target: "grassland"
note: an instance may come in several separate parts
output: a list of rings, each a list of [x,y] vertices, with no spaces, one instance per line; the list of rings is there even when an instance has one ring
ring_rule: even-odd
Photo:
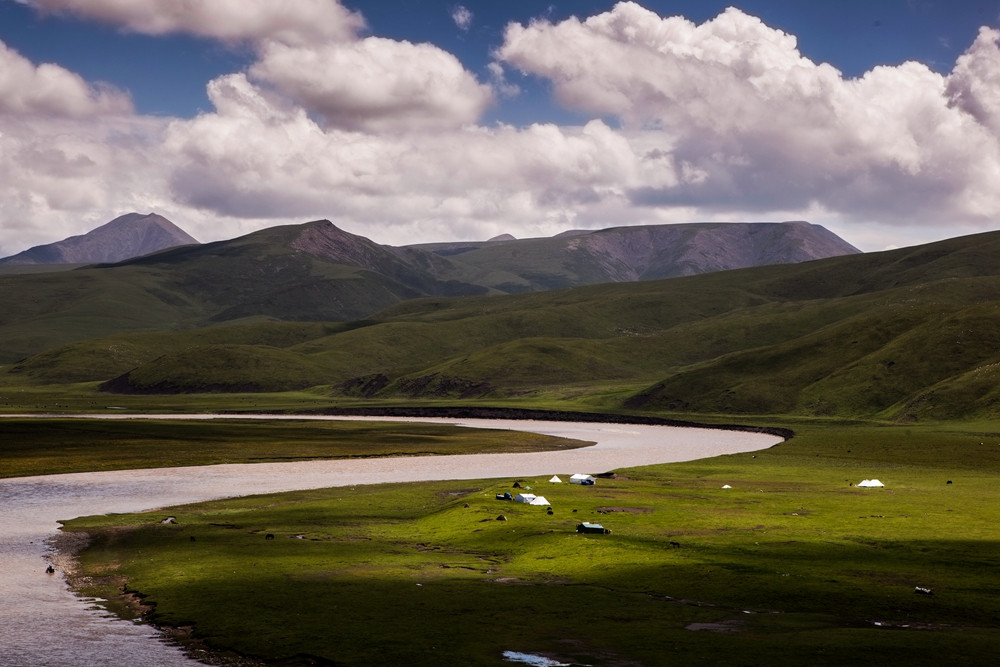
[[[899,427],[797,424],[798,437],[764,452],[627,470],[592,487],[547,484],[545,478],[521,480],[547,496],[555,511],[494,500],[513,479],[343,488],[206,503],[144,514],[80,518],[66,527],[95,535],[94,545],[81,556],[82,592],[110,599],[121,614],[140,613],[150,622],[188,629],[193,649],[251,656],[270,664],[499,664],[502,651],[515,650],[585,665],[663,665],[683,660],[703,664],[986,663],[1000,651],[1000,493],[995,473],[1000,463],[1000,434],[997,423]],[[599,521],[614,531],[609,535],[577,535],[573,527],[582,520]],[[858,489],[853,483],[874,476],[886,483],[885,489]],[[142,594],[142,609],[133,597],[116,595],[122,588]],[[915,587],[930,588],[933,595],[916,594]]]
[[[412,299],[354,323],[270,321],[258,317],[196,328],[192,319],[147,321],[156,331],[111,333],[52,347],[0,369],[0,389],[65,386],[76,383],[100,385],[111,405],[127,394],[274,393],[312,391],[330,400],[412,401],[573,402],[590,395],[597,409],[729,415],[782,414],[894,421],[1000,418],[1000,317],[999,234],[988,234],[903,250],[646,282],[601,285],[511,296]],[[6,331],[74,330],[65,323],[25,318],[0,323],[0,340]]]
[[[365,422],[226,420],[111,420],[64,418],[0,418],[0,478],[69,472],[202,465],[294,461],[319,459],[541,451],[578,447],[587,444],[578,441],[529,433],[467,429],[447,424],[404,424]]]

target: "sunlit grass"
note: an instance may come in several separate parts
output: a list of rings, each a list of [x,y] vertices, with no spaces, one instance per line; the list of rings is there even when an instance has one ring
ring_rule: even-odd
[[[83,562],[96,571],[114,563],[108,587],[124,582],[157,603],[150,621],[193,626],[211,647],[306,665],[302,653],[346,664],[496,664],[503,649],[546,654],[574,664],[662,664],[683,658],[702,664],[827,664],[868,660],[931,664],[947,658],[980,661],[1000,649],[1000,488],[995,484],[1000,436],[995,423],[958,427],[799,426],[799,436],[764,452],[624,470],[592,487],[548,484],[547,476],[519,481],[549,498],[554,510],[494,500],[514,479],[348,487],[205,503],[144,514],[80,519],[68,527],[99,535]],[[611,535],[579,535],[573,528],[582,520],[602,522]],[[874,476],[886,483],[885,489],[860,489],[852,484]],[[106,597],[114,590],[97,587],[85,592]],[[932,588],[931,597],[914,593],[916,586]],[[161,524],[167,513],[176,517],[177,524]]]

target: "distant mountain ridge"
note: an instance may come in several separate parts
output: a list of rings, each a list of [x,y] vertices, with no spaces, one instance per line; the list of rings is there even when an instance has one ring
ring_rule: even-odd
[[[121,216],[83,235],[73,236],[58,242],[36,246],[11,256],[0,259],[0,265],[88,264],[117,262],[176,246],[198,244],[197,240],[166,218],[154,213],[146,214],[130,213]]]
[[[178,246],[119,261],[112,255],[86,256],[86,267],[46,272],[0,271],[0,290],[11,296],[0,311],[0,363],[9,362],[84,338],[131,330],[186,329],[250,319],[308,322],[355,322],[407,301],[419,298],[510,294],[603,283],[622,282],[742,267],[755,262],[780,263],[859,252],[821,227],[804,223],[707,223],[692,225],[629,227],[541,239],[510,240],[431,246],[387,246],[342,230],[327,220],[272,227],[230,240]],[[141,229],[159,226],[160,216],[136,215]],[[124,216],[104,227],[112,228],[136,217]],[[83,255],[62,254],[68,260],[82,261]]]
[[[519,239],[505,233],[484,241],[439,242],[395,247],[380,244],[337,228],[328,221],[317,221],[271,229],[301,229],[294,240],[286,240],[290,248],[336,264],[364,268],[398,279],[422,292],[437,293],[427,282],[464,283],[500,293],[517,293],[610,282],[649,280],[763,265],[792,263],[861,252],[856,248],[821,226],[805,222],[747,222],[640,225],[593,230],[568,230],[551,237]],[[0,266],[41,266],[67,264],[108,264],[122,262],[174,247],[200,244],[196,239],[159,214],[127,213],[85,234],[34,247],[0,260]]]
[[[862,252],[822,226],[800,221],[775,223],[692,223],[617,227],[594,231],[571,230],[553,237],[517,240],[498,237],[484,242],[422,244],[408,247],[426,250],[449,258],[455,265],[464,267],[463,279],[509,293],[571,287],[588,284],[650,280],[765,265],[794,263]]]

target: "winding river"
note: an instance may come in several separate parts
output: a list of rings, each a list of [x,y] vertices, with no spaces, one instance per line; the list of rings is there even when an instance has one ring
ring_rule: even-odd
[[[162,640],[153,628],[112,618],[93,603],[70,594],[61,575],[45,575],[46,560],[51,551],[48,540],[58,533],[58,521],[91,514],[132,512],[219,498],[302,489],[387,482],[512,477],[603,472],[627,467],[681,461],[768,448],[782,439],[768,434],[646,425],[470,419],[406,418],[396,421],[439,421],[472,427],[528,431],[596,442],[595,446],[553,452],[387,458],[228,465],[68,474],[0,480],[0,664],[4,667],[91,667],[130,664],[191,667],[199,664]],[[143,418],[220,418],[201,415],[148,415]]]

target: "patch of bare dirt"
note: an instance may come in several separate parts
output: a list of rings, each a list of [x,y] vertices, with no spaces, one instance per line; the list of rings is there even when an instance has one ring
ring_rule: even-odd
[[[647,514],[653,512],[652,508],[644,507],[634,507],[612,506],[603,506],[596,508],[596,513],[605,514],[616,512],[620,512],[632,514]]]
[[[467,489],[448,490],[437,492],[435,497],[446,498],[450,498],[468,495],[483,490],[479,488],[465,488]]]
[[[689,623],[684,629],[695,631],[706,631],[718,633],[729,633],[740,632],[744,630],[744,623],[738,619],[724,621],[711,623]]]

